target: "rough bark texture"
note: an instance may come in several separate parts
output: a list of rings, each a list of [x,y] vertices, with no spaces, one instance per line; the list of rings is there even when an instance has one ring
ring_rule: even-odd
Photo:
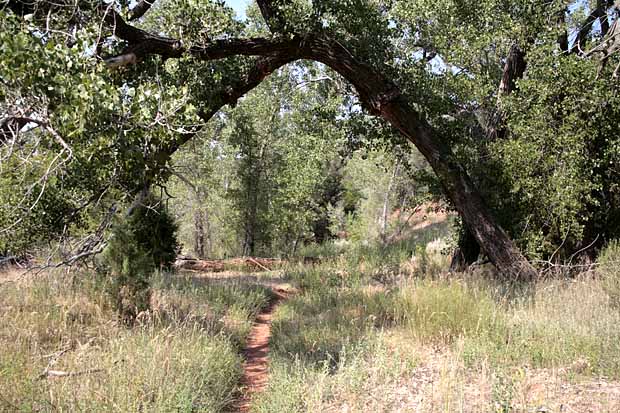
[[[131,11],[131,15],[129,19],[131,21],[136,20],[140,18],[151,8],[155,1],[156,0],[142,0],[138,2],[138,3]]]
[[[504,67],[501,81],[499,87],[497,101],[497,106],[490,118],[487,128],[487,138],[492,140],[497,139],[502,139],[506,137],[507,132],[504,113],[501,106],[501,101],[503,97],[510,94],[517,89],[517,81],[523,78],[527,65],[525,58],[526,54],[515,42],[510,49]]]
[[[503,72],[502,79],[499,89],[500,96],[509,94],[517,89],[517,80],[522,79],[527,65],[525,60],[526,54],[516,43],[511,46],[508,54]]]
[[[395,84],[390,81],[380,72],[358,60],[338,41],[322,34],[308,34],[301,36],[297,35],[284,39],[256,39],[219,41],[201,48],[192,48],[185,51],[202,59],[215,59],[233,55],[270,55],[268,59],[257,64],[258,73],[246,82],[230,90],[229,97],[234,101],[260,83],[267,75],[283,65],[295,60],[304,59],[317,61],[327,65],[353,84],[362,103],[368,111],[387,120],[418,148],[428,161],[440,180],[446,194],[451,200],[481,247],[504,276],[512,278],[529,280],[535,277],[537,273],[499,225],[485,204],[479,192],[462,166],[455,161],[450,148],[434,130],[421,114],[414,110]],[[177,53],[173,46],[175,41],[158,39],[151,49],[153,53]]]

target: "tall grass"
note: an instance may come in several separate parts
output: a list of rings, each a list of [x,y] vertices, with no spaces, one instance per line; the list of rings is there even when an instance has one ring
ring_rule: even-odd
[[[418,244],[413,247],[414,255],[407,258],[400,246],[386,256],[388,261],[402,259],[396,270],[400,275],[387,281],[374,275],[380,265],[380,251],[373,257],[350,255],[310,268],[291,268],[288,276],[302,287],[301,293],[281,305],[275,314],[272,343],[274,361],[268,390],[255,401],[254,410],[259,412],[342,411],[527,411],[546,400],[543,393],[535,393],[536,386],[552,386],[561,371],[562,380],[603,376],[610,380],[620,380],[620,312],[614,303],[615,268],[571,278],[544,280],[526,286],[498,284],[482,272],[459,276],[439,274],[433,269],[420,270],[419,257],[446,264],[444,260]],[[607,251],[601,258],[605,262],[620,261],[620,253]],[[592,393],[593,399],[607,397],[603,393]],[[366,268],[360,268],[361,256],[367,264]],[[543,382],[532,385],[532,379]],[[536,379],[537,374],[548,379]]]
[[[122,326],[110,304],[105,283],[89,274],[82,274],[72,279],[55,272],[45,276],[2,285],[0,291],[0,411],[24,411],[219,412],[227,408],[234,395],[241,372],[241,359],[239,351],[256,315],[269,299],[268,290],[262,287],[232,283],[212,283],[162,275],[154,281],[150,313],[141,314],[135,327],[130,330]],[[72,373],[67,377],[54,377],[44,374],[50,370]]]
[[[614,240],[603,250],[598,260],[598,271],[601,276],[606,293],[609,295],[612,305],[620,309],[620,240]]]

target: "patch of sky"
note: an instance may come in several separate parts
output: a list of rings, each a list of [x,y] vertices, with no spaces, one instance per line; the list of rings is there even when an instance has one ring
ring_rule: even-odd
[[[233,8],[235,11],[238,17],[244,20],[246,19],[246,15],[245,11],[251,0],[225,0],[225,2],[228,6]]]

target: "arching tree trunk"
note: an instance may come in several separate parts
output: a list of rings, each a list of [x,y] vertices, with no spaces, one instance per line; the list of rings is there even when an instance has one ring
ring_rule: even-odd
[[[480,194],[462,165],[457,162],[450,148],[420,113],[414,110],[407,99],[396,86],[379,72],[359,61],[337,41],[318,37],[312,40],[304,39],[307,50],[304,50],[303,57],[319,61],[331,67],[354,85],[359,94],[361,101],[370,112],[384,118],[403,134],[425,157],[438,177],[446,194],[451,200],[477,242],[504,277],[522,280],[532,280],[536,275],[536,271],[518,249],[498,223],[484,202]]]
[[[297,34],[289,33],[271,38],[225,39],[210,41],[202,46],[184,47],[181,41],[152,34],[127,24],[115,10],[108,7],[105,12],[105,20],[115,36],[127,43],[127,47],[121,56],[131,53],[133,62],[138,62],[149,54],[156,54],[168,59],[191,56],[198,60],[213,60],[242,55],[247,56],[262,56],[245,78],[223,86],[221,94],[216,96],[208,104],[212,108],[201,113],[204,120],[208,120],[225,104],[235,104],[238,99],[257,85],[267,76],[279,67],[296,60],[307,59],[324,63],[353,84],[365,109],[387,121],[413,143],[426,158],[440,181],[446,194],[451,200],[478,243],[503,275],[515,279],[531,279],[537,274],[494,218],[463,166],[456,161],[449,145],[414,106],[395,84],[385,77],[382,65],[370,66],[354,56],[354,51],[323,32]],[[280,6],[288,0],[256,0],[266,20],[273,32],[283,32],[286,28],[285,14],[280,12]],[[184,134],[163,151],[168,157],[182,144],[192,138],[195,134]],[[107,60],[117,61],[118,56]]]

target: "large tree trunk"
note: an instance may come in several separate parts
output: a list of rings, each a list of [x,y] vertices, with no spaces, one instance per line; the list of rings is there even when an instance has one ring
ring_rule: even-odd
[[[202,211],[198,207],[194,212],[194,251],[198,258],[203,259],[205,258],[205,233],[203,215]]]
[[[312,40],[305,38],[304,57],[322,62],[338,72],[355,86],[362,102],[369,111],[384,118],[412,142],[425,157],[438,177],[446,194],[451,200],[478,243],[503,276],[520,280],[531,280],[537,275],[536,271],[519,250],[501,227],[485,204],[478,190],[473,183],[462,165],[457,162],[450,148],[428,122],[416,111],[410,105],[407,99],[396,86],[379,72],[359,61],[338,42],[330,39],[318,38]]]
[[[463,220],[482,249],[489,257],[503,276],[523,280],[532,280],[536,275],[536,271],[521,253],[495,219],[485,204],[477,189],[462,166],[453,160],[453,155],[437,136],[433,136],[432,130],[425,121],[418,117],[417,113],[412,111],[407,103],[399,99],[383,106],[383,116],[401,131],[424,155],[434,170],[441,182],[445,192],[452,201]]]
[[[450,269],[451,272],[462,272],[467,270],[478,258],[480,254],[480,247],[475,238],[467,228],[463,228],[458,241],[458,245],[454,252],[451,260]]]
[[[194,46],[187,49],[179,46],[179,40],[156,36],[126,24],[116,12],[110,10],[104,20],[114,28],[114,34],[129,43],[129,50],[139,58],[152,53],[174,59],[188,54],[202,60],[212,60],[241,55],[252,56],[263,56],[246,78],[225,86],[219,99],[211,102],[212,110],[202,113],[203,119],[208,120],[225,104],[235,104],[239,98],[262,82],[270,73],[287,63],[301,59],[314,60],[325,64],[333,69],[354,85],[365,108],[371,113],[383,118],[410,140],[427,159],[442,184],[445,193],[451,200],[480,246],[502,274],[513,279],[528,280],[535,277],[536,272],[499,225],[487,206],[462,165],[457,162],[449,146],[442,137],[412,105],[397,86],[383,75],[382,66],[373,67],[359,60],[339,41],[321,33],[310,33],[277,37],[270,39],[228,39],[211,42],[204,46]],[[272,0],[258,0],[259,5],[272,30],[279,31],[283,18]],[[170,154],[183,143],[192,138],[195,134],[185,134],[168,148]]]

